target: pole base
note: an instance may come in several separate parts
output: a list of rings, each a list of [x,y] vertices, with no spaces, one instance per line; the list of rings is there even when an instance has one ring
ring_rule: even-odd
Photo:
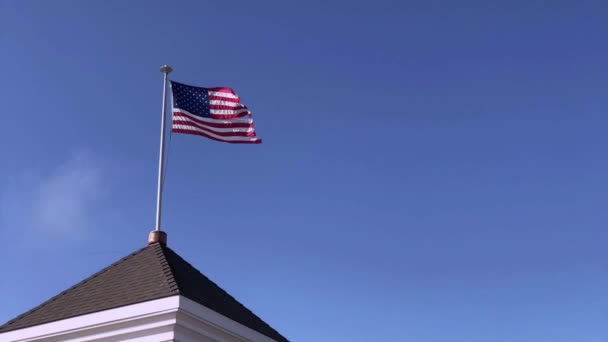
[[[156,243],[160,243],[161,245],[166,246],[167,242],[167,236],[166,232],[153,230],[149,233],[148,240],[148,245],[150,245]]]

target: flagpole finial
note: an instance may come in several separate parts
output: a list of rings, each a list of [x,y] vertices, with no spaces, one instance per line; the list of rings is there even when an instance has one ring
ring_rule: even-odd
[[[165,64],[166,65],[163,65],[160,69],[161,72],[167,74],[169,74],[173,70],[170,66]]]
[[[149,233],[148,240],[148,245],[154,244],[155,243],[159,243],[164,246],[166,246],[167,242],[167,235],[165,232],[158,230],[154,230]]]

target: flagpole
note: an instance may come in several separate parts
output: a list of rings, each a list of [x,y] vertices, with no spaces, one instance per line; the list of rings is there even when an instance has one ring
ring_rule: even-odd
[[[162,194],[163,186],[164,158],[165,129],[166,117],[166,100],[167,94],[168,74],[172,71],[171,67],[167,65],[163,65],[159,70],[164,74],[163,87],[162,112],[161,126],[160,145],[158,171],[157,197],[156,208],[156,218],[155,231],[160,231],[161,227]]]

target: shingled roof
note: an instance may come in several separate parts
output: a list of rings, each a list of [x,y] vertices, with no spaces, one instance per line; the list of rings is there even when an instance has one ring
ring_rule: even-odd
[[[181,295],[279,342],[289,341],[253,313],[169,248],[159,243],[153,243],[129,255],[61,293],[35,308],[0,326],[0,333],[33,326],[96,312],[166,297]]]

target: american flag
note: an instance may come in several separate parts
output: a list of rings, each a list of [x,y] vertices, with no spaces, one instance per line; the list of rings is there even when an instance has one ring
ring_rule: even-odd
[[[240,102],[240,98],[232,89],[223,87],[207,88],[193,86],[171,81],[173,118],[172,123],[172,132],[200,135],[215,140],[230,143],[258,144],[263,141],[255,133],[251,112]]]

